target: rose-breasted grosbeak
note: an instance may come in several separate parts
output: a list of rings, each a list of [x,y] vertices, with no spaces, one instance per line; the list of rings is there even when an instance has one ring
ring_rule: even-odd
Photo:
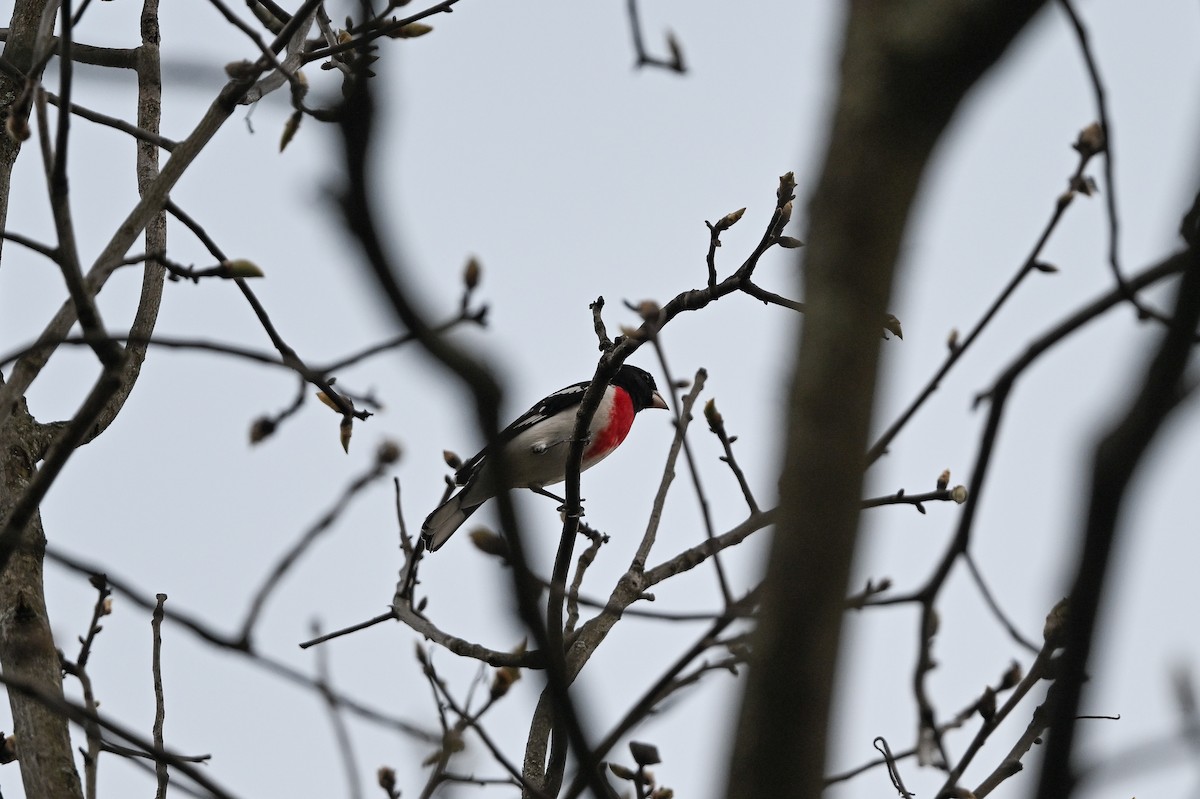
[[[502,484],[498,485],[485,448],[456,471],[455,482],[464,487],[430,514],[422,526],[422,538],[430,552],[439,549],[474,511],[501,490],[523,487],[542,493],[542,488],[565,480],[566,461],[578,407],[590,382],[584,381],[554,392],[539,402],[499,434],[498,445],[504,447],[508,469]],[[607,387],[600,404],[589,425],[588,439],[581,462],[581,471],[590,468],[615,450],[627,436],[637,412],[647,408],[668,408],[650,374],[634,366],[622,365]]]

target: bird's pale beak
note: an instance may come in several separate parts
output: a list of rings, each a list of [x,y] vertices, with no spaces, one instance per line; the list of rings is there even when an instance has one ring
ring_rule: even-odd
[[[652,395],[651,401],[648,407],[662,409],[668,409],[668,405],[661,395],[655,390]]]

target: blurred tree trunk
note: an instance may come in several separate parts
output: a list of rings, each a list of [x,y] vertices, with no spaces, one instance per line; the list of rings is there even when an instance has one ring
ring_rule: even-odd
[[[806,308],[787,417],[787,442],[781,477],[781,504],[769,559],[751,668],[742,706],[726,795],[734,799],[773,797],[815,797],[821,794],[844,599],[855,545],[882,327],[901,241],[916,191],[931,153],[963,96],[996,60],[1041,6],[1041,0],[990,0],[968,4],[955,0],[916,0],[888,3],[860,0],[850,3],[844,36],[840,84],[822,175],[811,197],[804,274]]]

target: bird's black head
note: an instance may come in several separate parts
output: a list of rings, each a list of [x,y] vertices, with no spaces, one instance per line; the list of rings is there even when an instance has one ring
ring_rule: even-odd
[[[635,411],[640,411],[647,408],[655,408],[666,409],[667,405],[656,389],[654,378],[647,372],[637,367],[625,364],[620,367],[611,382],[625,390],[632,400]]]

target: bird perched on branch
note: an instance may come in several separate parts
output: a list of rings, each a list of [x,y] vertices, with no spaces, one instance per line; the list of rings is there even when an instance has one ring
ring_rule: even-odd
[[[502,490],[524,487],[553,497],[542,488],[564,481],[567,458],[578,409],[590,381],[584,381],[554,392],[537,403],[500,433],[497,445],[503,448],[508,472],[498,477],[489,458],[490,449],[484,449],[456,470],[455,483],[464,487],[429,515],[422,526],[422,537],[428,550],[434,551],[441,547],[475,510]],[[615,450],[627,436],[637,412],[649,408],[667,409],[667,404],[657,390],[653,377],[641,368],[622,364],[610,382],[590,423],[580,471],[590,468]]]

